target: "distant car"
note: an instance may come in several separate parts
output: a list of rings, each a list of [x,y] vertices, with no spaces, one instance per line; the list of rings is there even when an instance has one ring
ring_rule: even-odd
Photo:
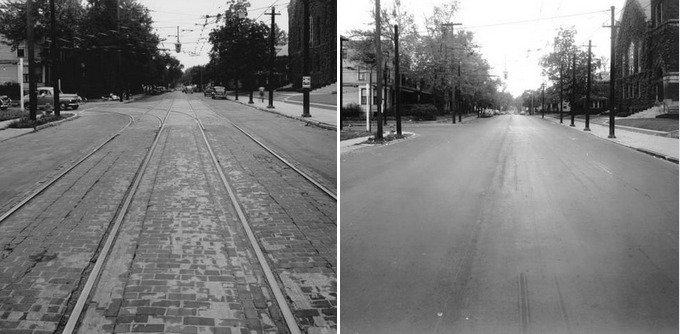
[[[203,92],[204,94],[204,96],[212,96],[212,94],[214,90],[212,87],[206,87]]]
[[[486,109],[482,111],[481,117],[487,118],[488,117],[492,117],[494,114],[493,110],[487,109]]]
[[[9,97],[5,95],[1,95],[0,98],[0,110],[7,110],[9,106],[11,106],[12,101]]]
[[[212,99],[227,99],[227,95],[226,88],[222,86],[215,86],[213,91],[211,95],[212,95]]]
[[[526,114],[525,111],[522,110],[522,112],[521,110],[519,114],[521,115],[525,115]]]
[[[53,87],[37,87],[37,107],[43,107],[49,104],[52,106],[54,105],[54,91]],[[60,92],[59,96],[60,104],[60,110],[66,110],[70,108],[74,110],[78,109],[82,100],[78,95],[74,94],[68,94]],[[28,108],[29,102],[29,95],[25,95],[23,98],[25,106],[25,108]]]

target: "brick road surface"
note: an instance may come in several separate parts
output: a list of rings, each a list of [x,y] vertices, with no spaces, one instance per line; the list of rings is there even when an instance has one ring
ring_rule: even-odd
[[[130,129],[0,225],[0,333],[52,333],[61,331],[90,272],[121,202],[150,145],[164,110],[172,104],[174,111],[128,212],[106,264],[88,303],[79,329],[81,333],[143,332],[210,333],[287,333],[282,316],[246,236],[211,161],[186,101],[165,101],[141,104],[148,111],[143,117],[136,109],[136,121]],[[300,328],[306,333],[331,333],[336,331],[336,203],[240,133],[224,119],[216,116],[209,108],[198,108],[199,115],[208,128],[208,137],[281,286]]]
[[[255,143],[241,139],[239,132],[208,112],[201,112],[200,116],[210,134],[210,140],[224,170],[234,187],[252,226],[274,269],[285,287],[287,296],[292,302],[295,314],[301,324],[309,331],[334,329],[336,325],[337,288],[336,283],[336,202],[317,190],[314,186],[297,175],[288,167],[258,149]]]
[[[150,145],[153,139],[153,130],[157,128],[157,120],[145,119],[136,123],[117,141],[94,155],[5,221],[0,226],[0,332],[14,333],[53,333],[65,323],[67,314],[95,259],[103,236],[107,234],[110,222],[145,154],[145,147]]]

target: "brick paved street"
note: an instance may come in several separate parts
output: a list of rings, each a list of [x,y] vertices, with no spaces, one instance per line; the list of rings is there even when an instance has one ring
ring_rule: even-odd
[[[168,122],[124,219],[114,245],[88,302],[78,328],[79,333],[145,332],[172,333],[288,333],[282,313],[211,159],[186,98],[176,94],[169,98],[136,103],[135,119],[135,123],[121,135],[0,225],[1,264],[0,281],[0,333],[48,333],[61,332],[99,253],[121,203],[142,162],[165,110],[173,105]],[[336,203],[238,131],[226,120],[199,103],[196,110],[206,127],[208,139],[275,275],[299,328],[305,333],[333,333],[336,327]]]

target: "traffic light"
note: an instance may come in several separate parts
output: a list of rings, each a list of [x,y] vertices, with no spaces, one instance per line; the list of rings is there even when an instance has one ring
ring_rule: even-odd
[[[181,43],[175,43],[175,49],[176,53],[180,53],[181,49]]]

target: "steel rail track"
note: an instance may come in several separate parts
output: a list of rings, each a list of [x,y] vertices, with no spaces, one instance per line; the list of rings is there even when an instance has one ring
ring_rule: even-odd
[[[216,112],[210,105],[206,104],[214,114],[221,118],[226,120],[233,126],[252,140],[264,149],[282,162],[304,178],[327,195],[337,202],[337,195],[331,190],[322,185],[322,184],[287,160],[270,148],[260,141],[256,139],[253,135],[249,133],[241,127],[222,115]],[[196,120],[204,131],[205,129],[195,113],[194,111]],[[190,107],[192,102],[189,102]],[[193,106],[192,109],[193,112]]]
[[[109,233],[106,241],[89,276],[83,289],[80,294],[64,328],[63,333],[70,334],[74,332],[83,313],[85,303],[90,299],[90,295],[94,286],[98,279],[112,247],[124,218],[135,195],[143,176],[156,148],[175,101],[170,105],[152,144],[146,155],[144,160],[138,171],[135,175],[131,184],[124,198],[123,204],[117,212],[114,220],[114,224]]]
[[[98,258],[88,278],[86,283],[77,300],[62,333],[67,334],[75,333],[84,311],[84,307],[90,298],[92,291],[95,287],[107,260],[111,249],[117,237],[118,231],[141,182],[143,176],[156,149],[168,119],[173,110],[174,102],[169,108],[151,147],[148,152],[126,195],[123,204],[116,214],[115,222],[102,249]],[[232,204],[246,233],[249,242],[264,273],[266,279],[282,314],[290,334],[301,334],[294,316],[288,305],[282,290],[278,283],[254,234],[236,196],[219,164],[205,133],[205,129],[191,105],[189,106],[194,116],[181,112],[177,113],[192,117],[197,123],[207,149],[210,155],[213,164],[230,198]]]
[[[291,334],[301,334],[299,327],[283,293],[282,289],[278,283],[270,266],[251,228],[247,218],[236,196],[234,191],[228,181],[212,148],[206,135],[204,127],[193,107],[189,102],[190,108],[195,117],[195,121],[198,123],[204,142],[207,148],[214,166],[218,173],[224,187],[227,191],[241,223],[247,235],[249,242],[253,248],[259,263],[263,271],[288,328]]]
[[[158,144],[175,102],[173,101],[168,108],[151,108],[142,115],[152,111],[167,110],[164,119],[154,115],[160,123],[153,142],[126,193],[122,203],[115,215],[111,229],[84,286],[77,299],[74,307],[71,311],[62,333],[71,334],[75,332],[83,315],[86,304],[97,283],[118,234],[120,228]],[[244,212],[232,188],[229,183],[209,142],[204,127],[190,102],[189,104],[193,117],[198,126],[214,166],[217,171],[234,207],[262,269],[290,333],[295,334],[301,333],[294,316],[267,260],[252,230]],[[71,166],[61,172],[49,181],[42,185],[0,216],[0,223],[10,216],[64,176],[100,150],[126,130],[136,121],[132,115],[125,115],[130,118],[129,123]],[[325,193],[337,201],[334,194],[257,140],[232,122],[229,122],[248,137],[290,167]],[[177,112],[187,116],[192,116],[183,112]]]
[[[34,190],[30,192],[18,203],[9,208],[9,209],[0,215],[0,224],[14,213],[64,176],[100,150],[107,144],[117,137],[130,126],[135,122],[134,117],[126,114],[110,111],[106,111],[96,110],[96,106],[95,108],[89,109],[86,111],[97,111],[123,115],[128,117],[129,119],[128,123],[116,133],[112,135],[99,145],[87,154],[67,168],[63,170],[58,174]],[[142,116],[155,109],[152,108],[143,114]],[[159,118],[159,129],[162,122]]]

